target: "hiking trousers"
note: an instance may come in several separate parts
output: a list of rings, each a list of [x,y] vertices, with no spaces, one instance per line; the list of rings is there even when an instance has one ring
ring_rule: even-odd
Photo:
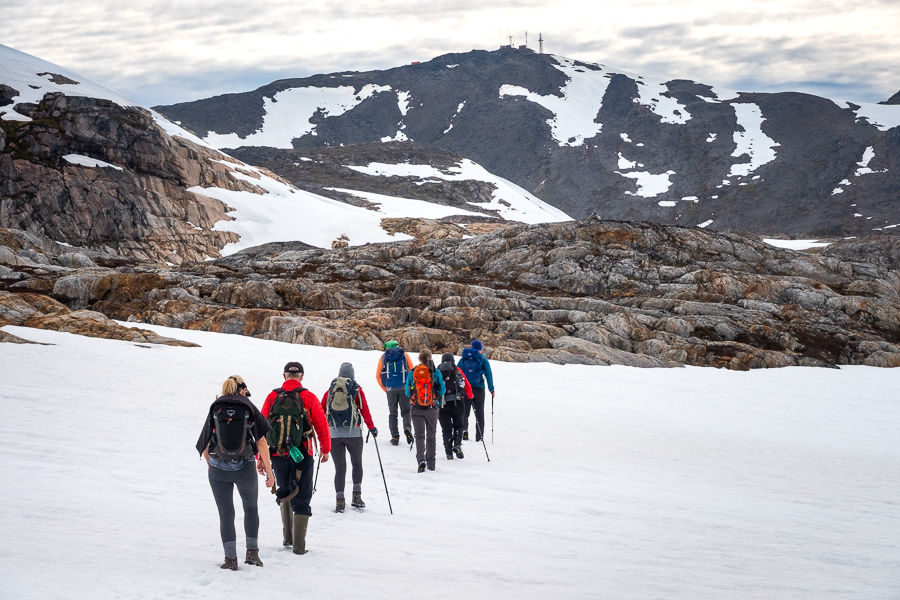
[[[472,386],[473,398],[465,400],[466,405],[464,423],[464,430],[469,431],[469,418],[471,410],[474,408],[477,430],[468,432],[470,440],[474,432],[476,440],[480,440],[484,433],[485,429],[485,418],[484,411],[485,397],[486,391],[484,387],[480,388]],[[481,435],[477,434],[480,430]]]
[[[462,438],[462,433],[464,428],[465,404],[461,399],[454,401],[447,401],[444,407],[439,410],[439,419],[442,431],[443,445],[446,453],[451,453],[453,446],[461,444]]]
[[[357,437],[331,437],[332,447],[331,455],[335,469],[335,476],[334,483],[337,498],[344,498],[345,480],[347,467],[345,451],[349,453],[352,469],[353,492],[360,492],[363,475],[362,457],[363,449],[363,439],[361,435]]]
[[[424,408],[416,406],[411,406],[411,418],[415,432],[416,458],[418,463],[426,462],[427,469],[434,470],[435,466],[436,444],[436,429],[439,411],[435,408]]]
[[[310,456],[306,456],[300,463],[296,463],[290,456],[271,456],[271,462],[277,485],[276,499],[288,497],[295,487],[299,488],[298,492],[289,502],[294,514],[312,516],[310,504],[313,491],[314,459]]]
[[[208,478],[219,514],[220,522],[220,534],[227,558],[237,558],[236,549],[235,511],[233,499],[233,490],[236,485],[242,501],[244,516],[244,529],[247,540],[247,549],[258,549],[259,518],[257,502],[258,494],[258,482],[255,461],[251,457],[242,468],[236,471],[228,471],[211,466],[208,467]]]
[[[398,426],[398,409],[402,419],[404,429],[411,429],[410,403],[404,388],[392,389],[386,391],[389,409],[389,426],[392,438],[400,438],[400,433]]]

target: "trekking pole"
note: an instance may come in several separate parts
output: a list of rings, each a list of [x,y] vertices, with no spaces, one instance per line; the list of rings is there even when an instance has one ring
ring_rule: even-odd
[[[374,438],[374,440],[380,468],[383,478],[385,490],[390,511],[391,516],[393,514],[391,505],[387,486],[382,463],[380,457],[380,453],[377,442],[377,437]],[[369,434],[372,432],[368,432],[366,438],[366,443],[368,442]]]
[[[476,421],[476,429],[477,429],[479,433],[478,434],[483,444],[488,462],[490,462],[490,459],[487,450],[484,436],[480,429]]]
[[[491,399],[491,417],[492,437],[492,445],[494,442],[494,395],[492,392]]]
[[[320,455],[320,457],[317,466],[314,482],[313,494],[316,492],[317,480],[319,470],[322,460]]]

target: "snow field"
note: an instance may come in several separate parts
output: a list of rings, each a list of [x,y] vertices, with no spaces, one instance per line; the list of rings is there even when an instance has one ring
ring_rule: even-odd
[[[351,169],[371,176],[386,176],[417,177],[424,183],[430,179],[453,181],[475,180],[490,183],[495,186],[491,203],[479,203],[477,206],[497,211],[504,218],[531,224],[549,222],[560,222],[572,219],[562,211],[546,203],[524,189],[507,180],[493,174],[480,165],[468,159],[463,159],[458,164],[444,171],[430,165],[373,163],[363,166],[345,165]],[[408,213],[407,215],[423,216],[416,213]],[[448,214],[461,214],[459,210]],[[352,192],[358,195],[362,193]]]
[[[0,504],[0,596],[12,598],[212,598],[269,595],[276,597],[363,598],[897,598],[900,561],[898,486],[900,408],[895,393],[900,371],[869,368],[764,370],[745,373],[696,368],[643,370],[632,368],[493,363],[497,393],[491,463],[473,441],[464,444],[465,460],[446,461],[439,449],[436,472],[416,473],[415,457],[404,446],[390,447],[385,397],[373,380],[379,352],[307,347],[250,338],[139,325],[157,332],[202,344],[202,348],[153,347],[8,326],[2,330],[52,346],[0,344],[5,380],[0,399],[12,417],[0,424],[4,502]],[[224,573],[216,512],[203,464],[193,447],[209,405],[227,375],[245,376],[257,407],[281,381],[280,368],[289,360],[300,360],[307,369],[304,385],[321,397],[342,361],[352,361],[373,413],[394,513],[389,515],[373,442],[365,446],[363,492],[368,509],[335,515],[331,464],[321,466],[308,538],[309,554],[300,558],[281,548],[280,516],[269,491],[260,487],[260,553],[266,567]],[[237,509],[238,552],[244,552],[241,512]]]

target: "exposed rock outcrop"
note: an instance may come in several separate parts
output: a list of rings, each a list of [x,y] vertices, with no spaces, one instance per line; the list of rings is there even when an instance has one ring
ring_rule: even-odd
[[[6,266],[0,284],[17,293],[40,287],[71,309],[95,311],[114,319],[244,335],[296,343],[360,349],[379,349],[387,339],[396,339],[409,350],[460,351],[473,337],[483,340],[492,358],[524,362],[543,361],[564,364],[624,364],[644,367],[694,365],[736,369],[857,364],[891,367],[900,365],[900,276],[879,253],[890,252],[891,245],[878,239],[835,250],[841,257],[800,253],[773,247],[753,238],[698,229],[592,220],[537,226],[513,226],[473,238],[399,242],[338,249],[291,249],[291,245],[267,245],[212,262],[184,264],[178,269],[138,263],[113,267],[64,268],[52,253],[44,254],[46,265],[8,249],[14,257],[30,264]]]

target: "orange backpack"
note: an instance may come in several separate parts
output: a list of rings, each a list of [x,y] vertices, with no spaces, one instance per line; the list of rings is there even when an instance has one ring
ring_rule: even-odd
[[[413,404],[422,407],[431,407],[435,405],[435,395],[433,385],[432,374],[428,366],[424,365],[418,365],[413,372],[413,377],[412,394],[410,400]]]

